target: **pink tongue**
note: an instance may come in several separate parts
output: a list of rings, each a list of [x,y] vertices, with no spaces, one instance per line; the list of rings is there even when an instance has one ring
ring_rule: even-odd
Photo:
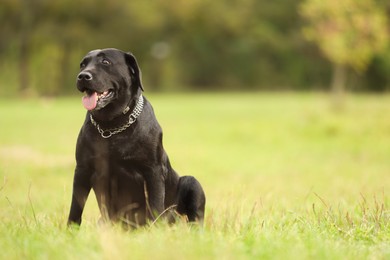
[[[85,95],[82,99],[83,106],[88,110],[93,110],[96,106],[98,97],[96,92],[92,93],[94,94],[89,95]]]

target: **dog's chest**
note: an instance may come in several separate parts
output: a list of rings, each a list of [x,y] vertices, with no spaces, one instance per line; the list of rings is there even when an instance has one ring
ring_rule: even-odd
[[[126,188],[126,185],[130,185],[143,186],[144,179],[143,176],[143,171],[151,165],[156,164],[152,151],[151,153],[150,145],[146,144],[140,136],[135,136],[124,132],[106,139],[97,134],[95,129],[87,129],[88,134],[84,135],[77,148],[77,163],[82,167],[90,169],[92,174],[91,178],[93,185],[97,187],[105,185],[109,182],[116,182],[115,186]]]
[[[95,166],[96,171],[102,171],[109,172],[112,174],[116,173],[119,174],[123,174],[132,172],[136,171],[137,163],[139,159],[135,147],[124,142],[107,142],[107,143],[95,146],[93,159]]]
[[[113,205],[117,203],[126,203],[130,201],[139,200],[139,194],[143,194],[143,189],[145,180],[141,173],[138,166],[134,161],[125,159],[115,153],[102,153],[101,155],[96,157],[94,173],[91,178],[92,187],[94,190],[97,197],[101,197],[110,198],[111,204]]]
[[[139,149],[143,147],[135,141],[126,135],[122,134],[121,135],[113,136],[110,138],[104,139],[100,136],[94,136],[97,137],[90,141],[93,142],[84,142],[91,145],[91,152],[90,156],[96,159],[114,163],[124,163],[130,160],[136,160],[141,153]]]

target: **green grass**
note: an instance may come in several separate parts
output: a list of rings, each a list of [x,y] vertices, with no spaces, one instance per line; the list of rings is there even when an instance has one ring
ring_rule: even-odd
[[[390,259],[390,212],[389,208],[390,166],[390,96],[361,95],[348,97],[344,109],[336,112],[330,108],[328,96],[321,94],[261,94],[257,93],[203,94],[179,94],[149,95],[145,93],[154,106],[158,119],[164,130],[164,145],[176,170],[182,175],[194,175],[202,182],[207,196],[205,227],[201,230],[181,223],[170,227],[162,223],[127,233],[117,227],[98,227],[99,214],[93,193],[89,198],[83,217],[83,224],[79,230],[68,230],[65,225],[69,208],[73,175],[75,142],[85,114],[79,98],[19,100],[0,100],[0,244],[2,259]]]

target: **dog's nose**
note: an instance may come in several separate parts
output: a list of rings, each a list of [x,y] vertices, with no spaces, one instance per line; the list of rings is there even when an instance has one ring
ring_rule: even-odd
[[[93,79],[93,77],[91,73],[87,72],[82,72],[78,74],[77,78],[79,81],[84,80],[89,81]]]

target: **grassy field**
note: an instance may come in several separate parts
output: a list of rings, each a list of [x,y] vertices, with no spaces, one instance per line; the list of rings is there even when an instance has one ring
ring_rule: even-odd
[[[181,223],[170,227],[162,223],[127,233],[117,227],[97,227],[99,214],[93,193],[89,198],[83,217],[83,224],[79,230],[68,230],[65,225],[69,208],[73,175],[75,142],[85,114],[79,98],[16,100],[0,99],[0,237],[1,259],[390,259],[390,96],[361,95],[348,97],[344,109],[337,112],[329,108],[329,96],[321,94],[287,94],[232,93],[228,94],[160,94],[146,95],[154,106],[158,119],[164,130],[164,145],[176,170],[181,174],[196,176],[204,186],[207,197],[205,227],[201,230]]]

